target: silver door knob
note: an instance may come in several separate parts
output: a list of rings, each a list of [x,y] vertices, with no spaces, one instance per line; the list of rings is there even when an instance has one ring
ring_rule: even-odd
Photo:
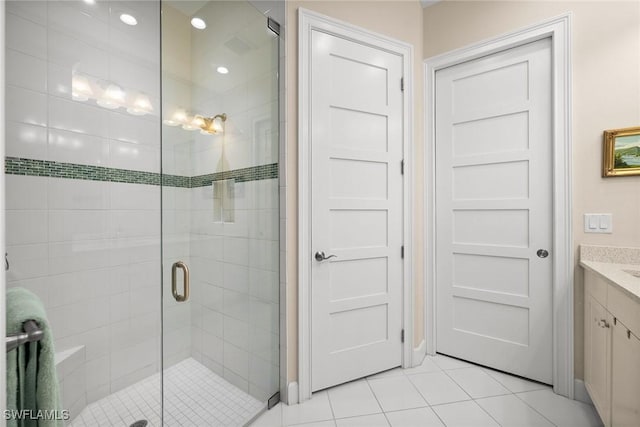
[[[537,256],[540,258],[544,258],[548,257],[549,253],[547,250],[543,249],[539,249],[537,252]]]
[[[316,252],[315,254],[315,257],[316,261],[320,262],[334,257],[338,258],[337,257],[336,255],[332,255],[326,256],[324,252],[324,251],[320,252]]]

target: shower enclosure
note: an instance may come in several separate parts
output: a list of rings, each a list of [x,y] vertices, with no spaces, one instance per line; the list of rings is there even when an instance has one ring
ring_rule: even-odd
[[[81,1],[7,1],[6,50],[7,101],[6,146],[7,287],[28,287],[45,303],[56,346],[58,371],[64,409],[70,410],[72,426],[128,425],[145,420],[150,425],[244,425],[279,397],[279,221],[279,25],[273,17],[283,5],[277,2],[219,1]]]

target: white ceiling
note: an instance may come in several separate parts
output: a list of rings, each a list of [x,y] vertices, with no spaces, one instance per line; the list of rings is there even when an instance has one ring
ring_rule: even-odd
[[[185,15],[190,17],[194,15],[209,2],[205,0],[198,0],[196,1],[170,1],[169,4],[173,7],[181,12]]]

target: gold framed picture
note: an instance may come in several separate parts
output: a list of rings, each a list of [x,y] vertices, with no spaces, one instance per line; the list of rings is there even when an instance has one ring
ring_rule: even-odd
[[[640,127],[634,127],[630,128],[604,130],[603,172],[603,177],[640,175]]]

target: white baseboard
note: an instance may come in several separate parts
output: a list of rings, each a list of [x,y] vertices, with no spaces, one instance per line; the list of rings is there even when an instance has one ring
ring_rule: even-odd
[[[593,403],[589,395],[585,385],[584,381],[579,379],[574,379],[574,399],[588,404],[593,405]]]
[[[299,403],[299,391],[298,384],[295,380],[294,382],[290,382],[287,387],[287,402],[284,402],[290,405],[294,405]]]
[[[412,367],[416,367],[421,365],[426,355],[426,340],[423,339],[419,346],[413,349],[412,362]]]

